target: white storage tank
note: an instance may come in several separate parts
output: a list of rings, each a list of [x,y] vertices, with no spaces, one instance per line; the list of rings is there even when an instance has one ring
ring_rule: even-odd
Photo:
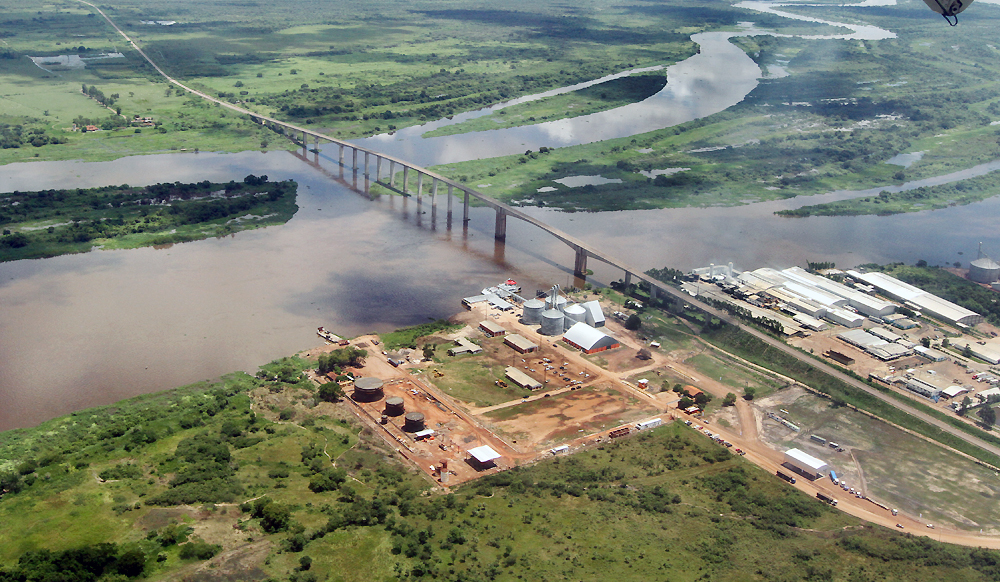
[[[526,324],[539,324],[542,319],[542,313],[545,309],[545,303],[538,299],[530,299],[523,304],[522,322]]]
[[[971,262],[968,277],[971,281],[987,284],[995,282],[1000,278],[1000,265],[988,257],[982,257]]]
[[[563,334],[564,329],[564,315],[561,311],[554,309],[545,310],[541,315],[541,323],[540,334],[552,336]]]
[[[587,310],[578,304],[568,305],[563,311],[564,315],[564,332],[577,323],[581,322],[586,323],[586,318]]]

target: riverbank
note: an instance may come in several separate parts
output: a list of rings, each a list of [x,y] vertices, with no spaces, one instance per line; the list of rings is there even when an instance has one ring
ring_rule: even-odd
[[[248,175],[243,182],[215,183],[205,181],[194,184],[158,184],[144,187],[114,186],[85,189],[16,192],[3,198],[0,204],[0,227],[4,228],[0,242],[0,262],[52,257],[67,254],[87,252],[94,248],[109,249],[133,249],[148,246],[159,246],[229,235],[239,231],[286,223],[297,212],[296,196],[297,185],[293,182],[269,182],[266,176]]]

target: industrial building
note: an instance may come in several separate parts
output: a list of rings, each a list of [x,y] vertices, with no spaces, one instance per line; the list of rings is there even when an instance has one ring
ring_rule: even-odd
[[[620,343],[614,338],[582,322],[572,326],[563,336],[564,341],[588,354],[590,354],[620,347]]]
[[[818,319],[827,318],[837,324],[852,327],[859,327],[861,318],[850,310],[869,316],[881,316],[893,313],[896,308],[894,304],[871,296],[862,291],[808,272],[798,267],[779,270],[764,268],[739,274],[739,282],[750,288],[751,292],[770,296],[789,309]]]
[[[586,323],[591,326],[596,328],[603,327],[606,321],[598,300],[593,300],[581,304],[582,307],[587,310]]]
[[[915,353],[933,362],[939,362],[947,360],[947,356],[941,352],[934,349],[921,346],[915,346],[913,349]]]
[[[821,477],[829,471],[830,467],[824,462],[798,449],[791,449],[785,452],[784,461],[784,465],[811,479],[816,479]]]
[[[524,389],[537,390],[542,388],[542,383],[536,380],[520,370],[512,366],[508,366],[505,371],[506,377],[518,386]]]
[[[504,339],[504,343],[519,353],[523,354],[537,351],[538,345],[530,341],[519,334],[509,334]]]
[[[910,305],[914,309],[946,322],[958,325],[969,326],[985,321],[983,316],[880,272],[861,273],[856,271],[848,271],[847,274],[854,279],[860,280],[878,289],[881,293]]]
[[[506,329],[497,323],[489,320],[486,320],[479,323],[479,329],[489,336],[494,337],[501,336],[506,334]]]
[[[973,356],[993,365],[1000,364],[1000,347],[993,344],[981,344],[974,342],[965,341],[964,343],[957,342],[953,345],[963,350],[968,350]]]
[[[448,354],[452,356],[466,353],[475,354],[481,353],[483,351],[481,347],[475,344],[466,338],[459,337],[454,342],[454,346],[448,349]]]
[[[908,378],[904,386],[907,390],[936,401],[939,397],[942,391],[943,390],[929,383],[917,378]]]
[[[892,360],[912,353],[911,349],[897,343],[892,343],[860,329],[853,329],[840,333],[837,337],[842,340],[861,349],[870,354],[884,361]]]

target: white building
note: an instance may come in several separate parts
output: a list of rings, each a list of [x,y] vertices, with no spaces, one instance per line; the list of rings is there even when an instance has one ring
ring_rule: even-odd
[[[885,274],[879,272],[861,273],[854,271],[848,271],[849,276],[863,281],[875,287],[885,294],[898,300],[906,302],[912,305],[917,309],[939,319],[951,323],[969,326],[985,321],[983,316]]]
[[[825,474],[830,470],[829,466],[824,462],[798,449],[791,449],[785,452],[784,464],[792,468],[801,474],[813,479],[819,478]]]

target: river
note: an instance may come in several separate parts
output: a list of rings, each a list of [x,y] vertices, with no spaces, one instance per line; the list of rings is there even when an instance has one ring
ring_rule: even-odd
[[[25,426],[78,409],[216,376],[234,370],[255,370],[258,364],[319,344],[314,329],[321,325],[344,335],[386,330],[449,315],[460,309],[460,299],[511,275],[529,290],[570,282],[573,254],[568,247],[517,220],[509,220],[507,244],[496,244],[492,237],[493,212],[474,208],[467,230],[446,221],[443,195],[436,216],[428,203],[388,196],[370,200],[339,180],[340,170],[331,159],[283,152],[237,154],[192,153],[139,156],[104,163],[46,162],[0,166],[0,191],[202,180],[227,181],[252,173],[299,182],[299,212],[285,225],[159,249],[104,251],[0,265],[0,429]],[[941,211],[894,216],[781,219],[772,212],[801,202],[792,200],[739,207],[598,213],[564,213],[532,207],[526,210],[561,229],[642,268],[669,266],[683,269],[732,260],[738,268],[779,267],[826,259],[843,266],[872,262],[929,260],[932,264],[958,261],[980,241],[1000,249],[991,219],[1000,209],[996,200]],[[452,136],[421,144],[417,133],[394,135],[398,155],[426,163],[452,159],[463,151],[498,156],[498,148],[564,144],[592,138],[593,118],[581,136],[554,142],[560,128],[588,122],[579,118],[520,130],[494,145],[471,146],[484,136]],[[704,111],[698,82],[672,90],[676,103],[692,105],[683,115],[697,115],[740,99],[756,84],[757,66],[744,59],[745,76],[731,73],[739,82],[709,86],[724,93]],[[710,59],[732,46],[709,38],[695,58]],[[622,275],[593,261],[594,283],[604,284]],[[621,117],[622,131],[638,131],[620,111],[605,118]],[[681,83],[682,75],[672,73],[668,86]]]

